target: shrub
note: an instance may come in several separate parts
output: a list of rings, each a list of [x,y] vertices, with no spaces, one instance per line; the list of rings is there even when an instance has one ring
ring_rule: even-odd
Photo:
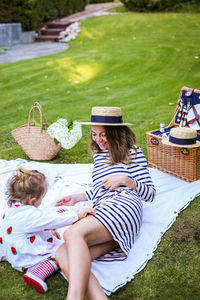
[[[93,3],[103,3],[110,2],[114,2],[114,0],[91,0],[88,2],[92,4]]]
[[[191,5],[195,5],[200,3],[200,0],[121,0],[121,1],[125,6],[128,9],[134,11],[170,11],[176,10],[180,8],[187,3]]]
[[[88,1],[86,0],[26,0],[0,0],[0,23],[10,23],[17,22],[21,23],[24,30],[36,30],[43,26],[47,22],[57,18],[67,16],[76,12],[83,10]]]

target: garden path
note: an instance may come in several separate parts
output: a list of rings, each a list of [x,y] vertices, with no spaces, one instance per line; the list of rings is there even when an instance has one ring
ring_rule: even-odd
[[[11,62],[20,61],[53,54],[64,51],[69,47],[67,43],[49,42],[34,42],[36,43],[14,45],[6,51],[0,51],[0,63],[4,63]],[[120,3],[107,2],[109,3],[105,3],[91,4],[87,5],[84,11],[80,12],[64,18],[59,19],[59,22],[63,23],[70,19],[75,19],[78,21],[84,20],[89,17],[94,16],[98,13],[103,12],[112,8],[117,7],[123,6],[123,4],[119,2]]]

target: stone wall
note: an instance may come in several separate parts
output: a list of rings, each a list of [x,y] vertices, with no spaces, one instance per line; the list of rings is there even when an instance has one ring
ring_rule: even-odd
[[[3,24],[0,24],[0,46],[9,47],[13,45],[20,44],[21,42],[22,36],[22,32],[21,23],[7,23]]]
[[[32,31],[22,32],[22,28],[21,23],[1,23],[0,26],[0,48],[3,47],[11,47],[11,46],[23,43],[31,43],[35,41],[35,31]]]
[[[24,31],[23,33],[22,31],[22,36],[21,41],[23,44],[32,43],[35,41],[36,33],[35,31]]]

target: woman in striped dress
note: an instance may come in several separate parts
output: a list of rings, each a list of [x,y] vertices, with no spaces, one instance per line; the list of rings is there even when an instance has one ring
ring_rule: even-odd
[[[107,299],[100,287],[94,275],[90,273],[91,262],[91,258],[96,258],[105,253],[119,247],[126,257],[128,255],[142,224],[142,200],[152,202],[155,195],[155,189],[148,171],[146,160],[140,148],[136,146],[135,134],[126,126],[131,124],[122,122],[121,111],[119,107],[93,107],[92,112],[91,122],[81,124],[92,125],[91,140],[91,148],[94,159],[94,167],[92,177],[93,184],[92,189],[80,194],[71,195],[60,200],[57,205],[73,205],[79,201],[93,200],[93,206],[96,210],[96,214],[89,216],[73,225],[71,228],[64,233],[65,245],[57,254],[57,261],[69,280],[69,284],[67,300],[83,300],[87,290],[87,299]]]

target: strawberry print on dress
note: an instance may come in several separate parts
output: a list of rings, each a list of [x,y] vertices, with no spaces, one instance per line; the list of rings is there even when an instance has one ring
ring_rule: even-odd
[[[51,236],[50,238],[46,240],[50,243],[54,242],[53,241],[53,238]]]
[[[48,260],[56,261],[54,257],[50,256],[49,255]]]
[[[9,234],[10,235],[12,231],[12,227],[10,226],[7,230],[7,234]]]
[[[36,235],[34,235],[29,238],[29,239],[31,243],[34,243],[36,237],[34,236]]]
[[[13,255],[17,255],[17,251],[16,251],[15,247],[11,247],[11,250]]]
[[[28,268],[22,267],[22,272],[25,273],[27,272]]]

